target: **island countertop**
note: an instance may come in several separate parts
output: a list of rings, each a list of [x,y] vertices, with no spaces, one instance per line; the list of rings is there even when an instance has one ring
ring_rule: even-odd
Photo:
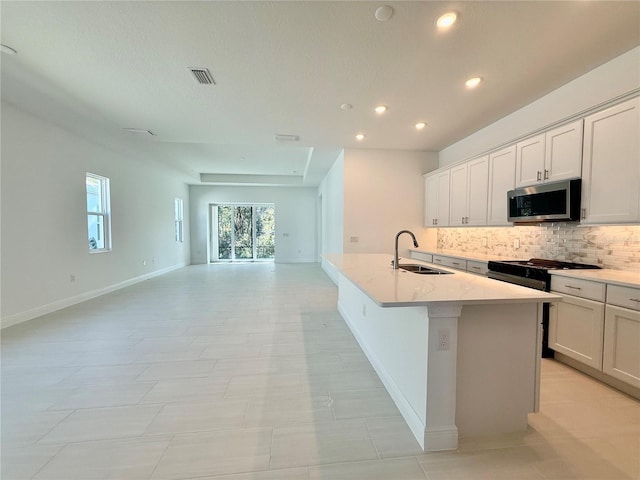
[[[384,254],[325,254],[324,258],[348,279],[356,285],[370,298],[381,307],[427,306],[437,304],[493,304],[516,303],[549,302],[560,299],[560,296],[487,278],[418,261],[405,259],[402,263],[420,264],[452,273],[447,275],[422,275],[402,270],[394,270],[391,266],[392,255]]]

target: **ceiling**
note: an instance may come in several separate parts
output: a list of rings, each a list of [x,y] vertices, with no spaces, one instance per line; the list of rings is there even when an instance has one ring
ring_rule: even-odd
[[[17,50],[17,55],[2,54],[2,99],[107,142],[118,139],[181,171],[189,183],[301,185],[317,186],[342,147],[438,151],[640,44],[640,2],[591,1],[551,2],[543,1],[387,2],[394,9],[390,20],[377,21],[375,11],[386,2],[356,1],[265,2],[235,1],[44,1],[1,1],[1,42]],[[438,31],[434,20],[449,9],[458,12],[458,22],[447,31]],[[216,85],[199,85],[187,67],[209,68]],[[480,75],[484,80],[474,91],[464,87],[465,79]],[[155,136],[124,133],[123,127],[150,130]],[[297,135],[298,142],[276,142],[275,134]],[[385,115],[374,114],[373,107],[382,104],[389,107]],[[428,123],[420,132],[414,126],[418,120]],[[361,142],[354,139],[357,132],[367,135]]]

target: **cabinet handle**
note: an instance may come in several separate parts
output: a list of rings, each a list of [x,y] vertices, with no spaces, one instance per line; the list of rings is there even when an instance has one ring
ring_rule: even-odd
[[[549,171],[550,170],[546,169],[544,171],[544,180],[548,180],[549,178]]]
[[[542,180],[541,177],[541,172],[539,171],[537,171],[537,181],[541,181]]]
[[[480,270],[480,267],[474,266],[471,267],[471,268],[476,270]]]
[[[463,217],[465,216],[461,217],[461,223],[464,224],[465,222],[465,217]]]
[[[630,300],[636,302],[640,302],[640,299],[632,298],[630,298]]]
[[[435,221],[435,225],[438,225],[438,220],[436,217]]]
[[[582,219],[586,219],[586,208],[582,208],[581,211],[582,215],[581,216]]]
[[[568,288],[576,290],[581,290],[581,287],[577,287],[569,285],[565,285],[566,288]]]
[[[457,262],[452,262],[453,265],[461,265]]]

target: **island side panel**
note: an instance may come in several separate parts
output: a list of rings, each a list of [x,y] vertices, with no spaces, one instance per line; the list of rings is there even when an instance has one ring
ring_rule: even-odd
[[[427,349],[428,326],[426,319],[426,307],[413,307],[381,308],[350,281],[340,274],[339,279],[339,295],[338,308],[370,362],[385,386],[420,445],[424,448],[424,435],[426,419]]]
[[[540,339],[539,326],[541,318],[542,303],[525,304],[477,305],[464,306],[458,324],[457,404],[456,409],[456,423],[460,436],[490,435],[527,430],[527,414],[536,411],[539,393]]]

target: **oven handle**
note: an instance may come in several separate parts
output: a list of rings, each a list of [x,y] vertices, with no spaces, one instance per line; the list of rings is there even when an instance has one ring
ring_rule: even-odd
[[[490,271],[487,273],[487,277],[509,283],[527,287],[543,291],[547,291],[547,283],[542,280],[532,279],[515,275],[500,272]]]

